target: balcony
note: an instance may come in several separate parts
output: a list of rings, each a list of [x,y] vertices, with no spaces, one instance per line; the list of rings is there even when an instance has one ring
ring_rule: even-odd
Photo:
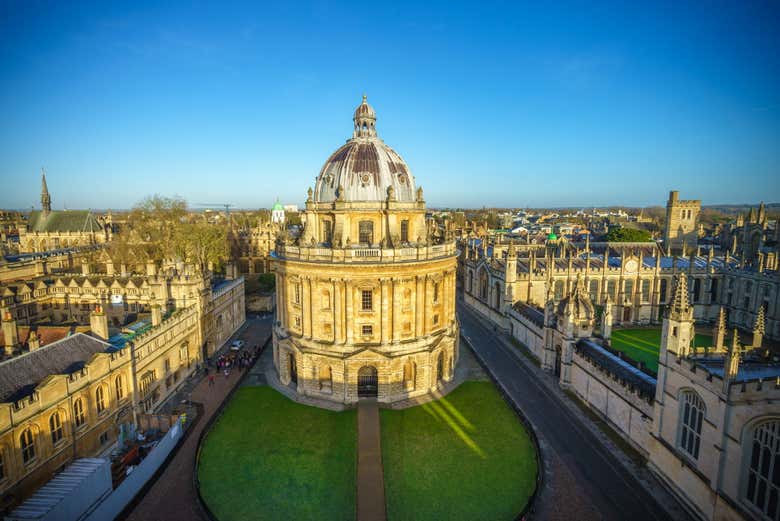
[[[342,263],[354,263],[358,264],[371,263],[397,263],[433,260],[457,255],[457,246],[453,241],[441,244],[414,246],[395,248],[363,248],[359,247],[333,248],[321,245],[305,246],[278,244],[272,255],[279,259],[295,260],[311,262]]]

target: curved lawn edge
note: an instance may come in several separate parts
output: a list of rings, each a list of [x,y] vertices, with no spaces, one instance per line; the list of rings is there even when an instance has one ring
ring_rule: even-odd
[[[540,493],[545,484],[544,477],[544,455],[535,430],[532,424],[525,415],[520,408],[516,406],[503,385],[491,372],[481,356],[466,337],[461,333],[460,338],[469,348],[485,372],[489,377],[501,395],[505,402],[515,413],[526,429],[528,434],[532,441],[535,449],[537,472],[534,489],[526,505],[518,514],[515,518],[517,521],[521,521],[527,516],[535,512]]]

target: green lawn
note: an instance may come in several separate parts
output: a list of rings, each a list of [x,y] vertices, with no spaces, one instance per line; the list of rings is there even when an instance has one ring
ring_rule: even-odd
[[[623,352],[635,360],[644,362],[647,367],[656,373],[658,369],[658,360],[661,338],[661,331],[659,327],[658,329],[627,329],[613,330],[611,338],[611,344],[612,348]],[[711,335],[701,334],[696,334],[694,342],[694,346],[707,346],[712,345],[712,339]]]
[[[332,412],[295,403],[269,387],[243,387],[236,392],[223,415],[204,442],[198,471],[203,497],[216,517],[222,521],[264,519],[324,519],[353,520],[355,515],[356,411]]]
[[[534,445],[522,424],[490,382],[467,382],[440,400],[405,410],[381,410],[382,448],[388,517],[390,521],[433,520],[512,520],[523,509],[534,489],[537,471]]]

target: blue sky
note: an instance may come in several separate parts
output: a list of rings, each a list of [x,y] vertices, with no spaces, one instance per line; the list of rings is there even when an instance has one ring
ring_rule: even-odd
[[[365,2],[346,4],[187,2],[144,3],[4,1],[0,13],[0,208],[38,206],[40,166],[46,167],[55,207],[127,208],[148,194],[181,195],[191,203],[227,202],[243,207],[270,207],[275,197],[300,204],[327,156],[351,135],[351,114],[364,91],[377,111],[379,135],[406,159],[432,206],[518,206],[663,205],[670,188],[708,204],[780,201],[780,7],[776,2],[560,3],[543,9],[540,2],[421,3]]]

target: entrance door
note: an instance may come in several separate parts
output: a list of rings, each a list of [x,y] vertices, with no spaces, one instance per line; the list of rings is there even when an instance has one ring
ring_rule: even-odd
[[[358,372],[358,397],[377,397],[378,393],[378,380],[377,369],[372,366],[362,366]]]

